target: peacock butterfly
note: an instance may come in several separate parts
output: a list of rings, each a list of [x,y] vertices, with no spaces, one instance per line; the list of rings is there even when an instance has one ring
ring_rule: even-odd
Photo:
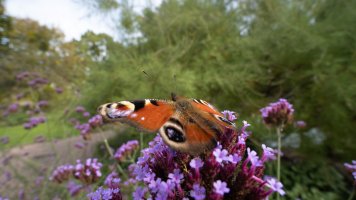
[[[105,121],[118,121],[129,124],[147,132],[159,132],[165,143],[173,149],[195,155],[197,155],[213,148],[217,145],[216,136],[224,133],[224,127],[234,129],[235,127],[234,123],[225,118],[223,114],[210,104],[203,100],[195,99],[189,99],[172,94],[172,100],[142,99],[144,100],[124,101],[104,104],[98,107],[98,111]]]

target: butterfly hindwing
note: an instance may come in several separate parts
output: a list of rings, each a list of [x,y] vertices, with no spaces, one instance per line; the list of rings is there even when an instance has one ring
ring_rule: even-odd
[[[215,137],[217,133],[213,130],[207,127],[203,127],[194,120],[189,117],[178,112],[177,112],[159,129],[159,133],[163,139],[164,142],[172,148],[176,150],[189,153],[193,155],[198,155],[206,150],[210,150],[216,146],[216,142]]]

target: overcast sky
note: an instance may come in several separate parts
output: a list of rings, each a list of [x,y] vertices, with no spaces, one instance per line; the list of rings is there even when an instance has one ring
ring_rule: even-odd
[[[116,38],[114,25],[110,19],[101,15],[90,14],[87,8],[80,4],[78,0],[5,0],[6,11],[9,15],[17,17],[34,19],[43,25],[47,25],[51,27],[55,27],[60,29],[64,32],[66,40],[77,39],[88,30],[91,30],[97,33],[106,33]],[[137,10],[142,9],[147,1],[143,0],[136,0]],[[161,0],[148,1],[157,5],[160,5]]]

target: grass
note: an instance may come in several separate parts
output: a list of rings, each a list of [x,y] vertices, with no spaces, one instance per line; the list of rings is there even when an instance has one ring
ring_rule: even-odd
[[[60,112],[52,112],[46,115],[47,119],[45,123],[39,125],[29,130],[23,128],[22,124],[15,125],[11,126],[0,126],[0,138],[5,136],[9,137],[9,143],[4,146],[7,148],[11,148],[17,146],[26,144],[33,143],[36,137],[41,136],[45,137],[46,140],[49,140],[65,138],[72,136],[76,136],[80,133],[72,127],[67,121],[61,118]]]

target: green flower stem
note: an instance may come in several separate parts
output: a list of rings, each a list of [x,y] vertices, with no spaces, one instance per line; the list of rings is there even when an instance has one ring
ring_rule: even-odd
[[[144,133],[140,132],[140,145],[139,143],[140,149],[140,153],[142,151],[143,147],[143,134]]]
[[[355,194],[355,191],[356,189],[354,188],[351,193],[348,199],[348,200],[352,200]]]
[[[106,138],[103,133],[104,132],[100,130],[100,132],[103,138],[105,146],[111,158],[114,158],[114,156],[111,148]],[[121,164],[116,164],[118,170],[126,179],[128,178],[127,175],[124,171],[120,165]]]
[[[282,146],[281,142],[282,132],[283,126],[279,126],[281,127],[277,127],[277,132],[278,142],[278,146],[277,163],[277,180],[280,181],[280,177],[281,163],[281,144]],[[281,199],[280,198],[280,196],[277,192],[277,200]]]

